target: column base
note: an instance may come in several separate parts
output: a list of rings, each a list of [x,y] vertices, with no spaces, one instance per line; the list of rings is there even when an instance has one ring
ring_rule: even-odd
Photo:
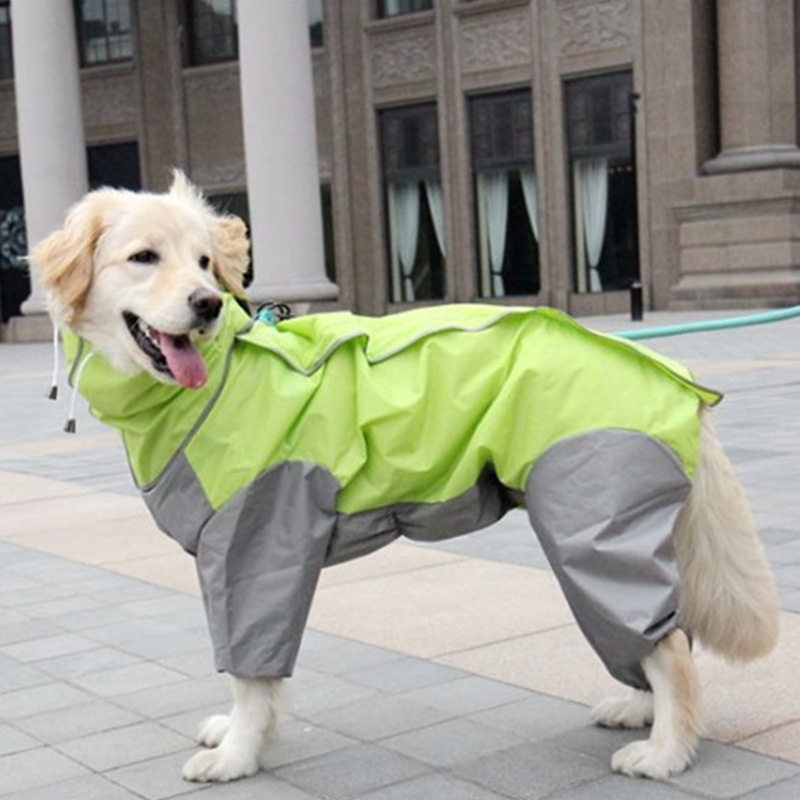
[[[51,341],[53,337],[53,329],[50,317],[44,313],[40,313],[10,318],[2,327],[0,334],[0,340],[9,343],[26,343]]]
[[[327,280],[311,281],[313,282],[276,284],[256,282],[246,289],[247,297],[255,304],[271,301],[289,303],[334,300],[338,298],[339,290],[337,285]]]
[[[732,148],[724,151],[703,165],[703,172],[710,175],[737,172],[784,168],[800,169],[800,150],[795,145],[768,145],[753,147]]]

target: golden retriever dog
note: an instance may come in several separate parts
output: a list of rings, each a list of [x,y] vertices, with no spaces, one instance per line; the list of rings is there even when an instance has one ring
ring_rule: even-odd
[[[251,396],[258,382],[293,367],[272,338],[304,332],[303,347],[310,341],[308,317],[272,325],[244,326],[242,281],[249,262],[245,225],[238,219],[215,212],[179,171],[166,194],[104,189],[91,192],[69,212],[63,227],[36,246],[30,259],[49,295],[50,309],[72,361],[72,381],[87,397],[99,417],[122,429],[135,477],[160,526],[197,558],[218,668],[233,676],[233,706],[230,715],[210,717],[200,728],[201,750],[184,765],[184,778],[195,781],[231,781],[254,773],[278,714],[281,683],[290,673],[319,567],[374,550],[388,519],[436,511],[437,503],[404,503],[380,495],[369,509],[335,504],[344,480],[310,469],[298,481],[292,448],[303,425],[320,425],[321,411],[302,424],[290,403],[312,407],[315,398],[304,387],[334,369],[318,362],[283,377],[260,412],[267,426],[284,426],[280,445],[287,463],[257,476],[262,493],[285,525],[280,553],[235,527],[246,514],[228,514],[244,493],[217,489],[210,478],[197,489],[191,449],[210,446],[222,459],[225,436],[239,437],[237,413],[217,414],[213,403],[230,395]],[[657,581],[675,565],[676,580],[660,585],[668,604],[634,636],[637,663],[608,667],[634,689],[629,695],[599,703],[592,719],[602,727],[651,727],[649,736],[614,753],[611,768],[627,775],[665,778],[690,766],[701,730],[700,688],[691,652],[691,640],[733,661],[746,661],[768,654],[777,639],[779,608],[773,581],[744,494],[721,447],[704,404],[693,393],[690,426],[700,452],[690,481],[671,455],[645,435],[627,436],[623,419],[586,454],[580,452],[586,436],[569,436],[570,460],[542,457],[551,473],[536,466],[537,487],[498,488],[501,466],[480,472],[490,508],[465,521],[452,509],[470,493],[440,503],[447,513],[433,518],[436,526],[454,525],[453,535],[493,522],[514,505],[525,505],[566,592],[581,627],[608,666],[622,641],[652,572]],[[563,483],[601,469],[601,489],[635,483],[661,458],[672,478],[658,514],[629,529],[630,516],[646,506],[636,494],[619,521],[592,539],[591,554],[577,569],[602,588],[593,594],[577,586],[558,529],[564,510]],[[285,588],[264,617],[259,607],[263,549],[273,561],[297,546],[315,563],[306,570],[297,560],[285,572],[306,574],[302,586]],[[606,351],[608,338],[587,331],[557,312],[544,311],[544,324],[595,349],[574,374],[584,376]],[[233,532],[252,549],[242,562],[226,561],[230,582],[221,589],[210,575],[219,569],[209,552],[225,550]],[[479,326],[501,335],[507,311],[416,310],[409,319],[475,313],[493,322]],[[621,565],[600,546],[616,532],[635,531],[633,560]],[[345,462],[363,443],[354,431],[337,437],[343,423],[315,440],[335,441]],[[127,409],[152,402],[158,410],[129,428],[112,400]],[[427,404],[424,414],[436,414],[429,384],[442,377],[432,371],[411,386]],[[362,378],[339,384],[336,399],[350,415]],[[688,381],[660,371],[657,385],[686,397]],[[667,539],[638,548],[657,520],[668,520]],[[394,369],[396,358],[378,354],[358,375]],[[224,457],[242,458],[262,441],[254,430],[249,448],[228,447]],[[448,343],[461,343],[472,334],[448,321]],[[471,364],[502,358],[498,339]],[[445,408],[448,421],[472,413],[468,403]],[[173,438],[177,454],[158,462],[158,449]],[[365,535],[373,522],[371,544],[355,546],[346,536]],[[247,332],[226,338],[233,316]],[[236,353],[246,348],[246,371],[237,373]],[[305,491],[324,513],[306,513]],[[188,411],[192,397],[203,397],[203,413]],[[383,459],[376,433],[373,452],[358,458]],[[372,332],[397,323],[370,321]],[[280,665],[262,666],[280,649]],[[354,325],[347,317],[335,316],[337,326]],[[615,340],[613,357],[629,348]],[[263,635],[278,637],[267,644],[252,641]],[[167,488],[158,486],[162,473],[170,474]],[[213,429],[216,445],[201,440]],[[614,386],[614,396],[623,396],[627,387]],[[580,513],[594,515],[593,500]],[[199,515],[195,532],[186,520]],[[531,497],[546,510],[531,509]],[[364,474],[366,460],[352,474]]]

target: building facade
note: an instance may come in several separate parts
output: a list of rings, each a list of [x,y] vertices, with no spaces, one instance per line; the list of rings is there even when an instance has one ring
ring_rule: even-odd
[[[428,303],[474,301],[553,305],[580,315],[626,310],[632,284],[642,285],[646,308],[743,308],[800,303],[800,273],[795,269],[800,229],[800,152],[798,146],[798,3],[793,0],[317,0],[308,4],[327,276],[338,286],[338,300],[318,301],[314,306],[380,314]],[[89,183],[164,189],[173,166],[181,167],[219,206],[249,218],[236,0],[76,0],[75,9]],[[16,315],[26,289],[24,217],[10,32],[17,0],[0,3],[0,294],[5,322]],[[270,255],[262,243],[253,253],[255,274]]]

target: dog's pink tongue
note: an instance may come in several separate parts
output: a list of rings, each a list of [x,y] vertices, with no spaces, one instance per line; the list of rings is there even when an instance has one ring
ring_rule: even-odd
[[[182,336],[174,337],[161,332],[159,344],[170,369],[177,382],[184,388],[198,389],[205,385],[207,378],[207,372],[205,364],[200,354],[191,342],[188,336]]]

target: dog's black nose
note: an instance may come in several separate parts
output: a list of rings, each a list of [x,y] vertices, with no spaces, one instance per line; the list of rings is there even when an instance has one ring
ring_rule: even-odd
[[[209,323],[213,321],[218,317],[222,307],[222,301],[219,295],[209,291],[198,289],[189,296],[188,301],[195,314],[198,321],[202,323]]]

